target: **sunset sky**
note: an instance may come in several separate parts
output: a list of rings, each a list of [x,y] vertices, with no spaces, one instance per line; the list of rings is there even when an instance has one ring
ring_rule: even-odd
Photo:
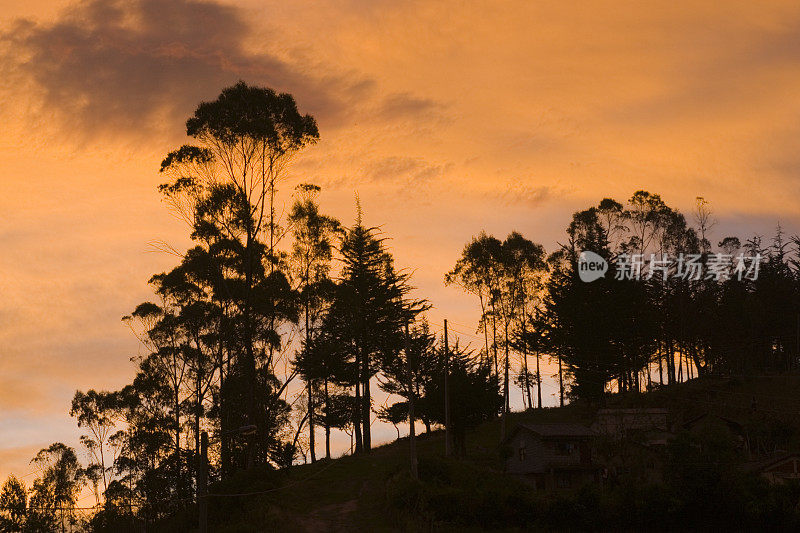
[[[0,477],[30,472],[29,459],[42,447],[59,440],[77,446],[78,431],[67,410],[75,389],[120,387],[132,379],[139,342],[119,319],[150,296],[147,278],[176,264],[176,257],[153,250],[152,241],[164,241],[178,249],[188,246],[186,226],[168,213],[157,192],[159,163],[167,152],[185,141],[184,123],[198,102],[215,98],[222,88],[240,80],[293,93],[301,110],[317,117],[321,141],[299,155],[282,189],[284,201],[299,181],[320,184],[322,209],[351,224],[357,191],[369,225],[382,225],[399,266],[413,271],[413,285],[435,306],[429,315],[436,324],[448,317],[463,334],[475,334],[477,302],[441,280],[471,236],[483,230],[502,238],[515,229],[553,251],[573,213],[609,196],[623,202],[638,188],[661,194],[667,203],[688,213],[697,195],[710,201],[718,222],[713,236],[767,234],[780,222],[789,234],[800,232],[800,5],[796,2],[536,2],[524,1],[422,2],[354,0],[335,2],[207,2],[151,0],[73,2],[0,0],[0,360]],[[545,390],[551,404],[554,390],[551,379]],[[390,427],[379,435],[385,440],[395,435]]]

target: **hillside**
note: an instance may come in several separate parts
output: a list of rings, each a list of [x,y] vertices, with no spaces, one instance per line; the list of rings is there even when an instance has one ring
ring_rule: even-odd
[[[500,433],[499,420],[481,426],[468,436],[466,458],[445,460],[442,430],[418,437],[421,482],[415,484],[408,475],[408,441],[404,439],[376,448],[367,456],[348,457],[293,467],[284,471],[258,471],[242,473],[225,483],[213,486],[210,513],[210,531],[333,531],[464,530],[469,523],[476,530],[513,528],[519,524],[528,524],[530,517],[519,515],[528,503],[516,500],[530,492],[529,487],[502,472],[502,461],[498,444]],[[788,448],[797,451],[800,426],[796,413],[800,411],[800,375],[742,379],[724,378],[705,378],[644,394],[631,394],[610,398],[607,405],[618,407],[652,406],[667,407],[675,424],[701,414],[712,413],[732,418],[749,427],[782,426]],[[581,403],[568,406],[511,414],[511,427],[520,422],[546,422],[565,421],[590,423],[595,410]],[[563,495],[541,497],[548,499],[546,513],[568,513],[574,518],[575,513],[558,507],[567,505]],[[165,530],[185,527],[187,516],[160,525]],[[588,511],[586,520],[593,519]]]

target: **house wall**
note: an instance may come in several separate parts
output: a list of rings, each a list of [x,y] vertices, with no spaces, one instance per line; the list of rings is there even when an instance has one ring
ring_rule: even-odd
[[[512,454],[507,461],[507,471],[515,474],[544,473],[552,466],[575,466],[591,463],[591,446],[586,440],[565,438],[556,440],[549,439],[545,440],[530,432],[521,430],[508,442],[511,447]],[[566,455],[559,453],[559,443],[572,443],[572,451]],[[519,451],[524,447],[524,459]]]
[[[779,463],[766,468],[761,475],[771,483],[773,484],[785,482],[787,480],[793,480],[800,479],[800,460],[795,457],[791,457]]]

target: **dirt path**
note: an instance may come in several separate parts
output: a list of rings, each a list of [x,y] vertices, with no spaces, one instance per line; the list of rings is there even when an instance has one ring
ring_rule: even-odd
[[[305,531],[314,532],[323,532],[352,531],[352,516],[357,509],[358,505],[358,499],[353,499],[345,502],[337,503],[324,506],[310,513],[299,520],[300,525]]]

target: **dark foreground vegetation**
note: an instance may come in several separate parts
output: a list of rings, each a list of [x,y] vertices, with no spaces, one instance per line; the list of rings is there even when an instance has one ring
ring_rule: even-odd
[[[241,473],[212,487],[210,526],[212,531],[356,531],[603,530],[771,530],[790,531],[800,527],[800,483],[771,484],[747,468],[748,461],[725,434],[712,431],[696,434],[684,430],[662,451],[664,479],[659,482],[643,482],[636,467],[614,482],[554,492],[535,491],[527,484],[503,472],[502,452],[496,441],[501,426],[498,419],[484,424],[470,433],[465,457],[445,458],[442,430],[419,436],[419,480],[412,479],[408,469],[408,439],[375,448],[370,455],[352,456],[284,470],[261,469]],[[800,439],[800,425],[793,416],[775,416],[775,410],[799,403],[791,395],[800,383],[798,375],[740,381],[723,378],[703,378],[662,391],[645,394],[628,393],[610,404],[628,407],[670,404],[671,416],[688,418],[709,410],[698,402],[716,398],[712,412],[722,416],[735,416],[755,432],[772,435],[771,444],[797,449]],[[593,409],[579,401],[564,408],[551,408],[511,414],[510,423],[568,421],[589,422]],[[153,525],[155,531],[190,530],[195,527],[194,509],[187,509],[183,514]],[[765,412],[752,410],[750,398],[768,395],[785,398]],[[262,493],[232,498],[225,493]],[[766,420],[773,424],[771,433],[763,428]]]
[[[314,118],[299,112],[292,96],[241,82],[199,106],[185,127],[192,142],[168,153],[161,164],[163,199],[186,224],[194,246],[178,254],[178,265],[149,279],[155,296],[123,318],[143,345],[131,383],[117,391],[77,391],[70,412],[84,432],[81,443],[89,462],[81,462],[74,448],[56,442],[33,459],[37,475],[29,488],[12,476],[0,491],[0,529],[44,532],[78,527],[95,531],[188,530],[198,527],[198,503],[206,502],[214,531],[336,529],[352,523],[362,529],[489,528],[616,528],[791,527],[797,524],[798,491],[792,483],[768,485],[747,463],[797,449],[790,388],[756,393],[765,379],[793,381],[800,363],[800,241],[778,227],[773,238],[726,236],[712,244],[714,219],[708,202],[700,197],[688,218],[654,194],[638,190],[624,204],[608,198],[574,215],[562,244],[552,251],[514,231],[502,240],[481,232],[466,245],[443,280],[474,295],[480,306],[474,351],[425,317],[432,304],[415,292],[409,272],[397,267],[381,229],[367,225],[358,199],[350,226],[321,212],[319,186],[297,184],[285,213],[277,195],[291,160],[320,137]],[[655,479],[636,477],[627,465],[609,480],[572,490],[542,494],[503,472],[509,455],[506,438],[519,420],[572,419],[588,425],[598,408],[632,402],[637,405],[669,406],[675,425],[668,442],[648,459],[658,465]],[[687,418],[730,407],[747,437],[682,430]],[[411,429],[407,440],[374,448],[371,427],[375,418]],[[559,409],[544,409],[542,393],[546,362],[557,368]],[[590,282],[580,279],[581,256],[587,250],[609,267],[606,275]],[[350,435],[352,456],[332,460],[331,432]],[[628,457],[602,438],[596,449],[602,467]],[[376,386],[394,402],[378,408],[373,400]],[[512,395],[521,401],[526,414],[511,413]],[[744,454],[736,438],[755,439]]]

